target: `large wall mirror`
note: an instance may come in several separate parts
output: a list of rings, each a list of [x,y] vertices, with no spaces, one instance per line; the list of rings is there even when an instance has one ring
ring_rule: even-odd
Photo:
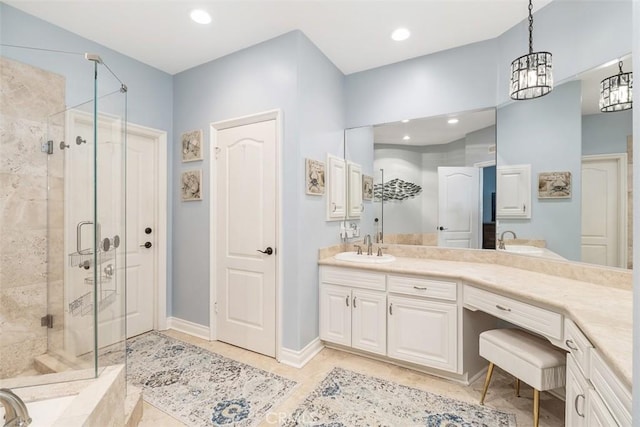
[[[623,268],[632,268],[632,179],[632,110],[604,113],[599,110],[600,81],[619,72],[619,60],[623,61],[623,72],[631,71],[631,54],[587,71],[557,85],[549,95],[529,101],[510,102],[495,109],[465,112],[348,129],[345,133],[345,158],[362,166],[363,183],[371,176],[373,183],[373,197],[364,199],[359,224],[364,234],[370,234],[380,241],[391,243],[479,248],[499,247],[502,236],[505,250],[529,256],[542,256]],[[525,193],[510,179],[523,171],[529,174]],[[505,214],[510,204],[524,212]],[[466,177],[475,168],[478,177]]]
[[[372,232],[375,240],[390,243],[473,248],[494,248],[495,214],[494,210],[495,184],[496,112],[492,109],[464,112],[435,117],[419,118],[346,130],[345,147],[346,160],[362,164],[364,177],[370,177],[373,184],[372,197],[364,200],[362,227],[365,232]]]
[[[631,208],[632,138],[632,110],[604,113],[599,109],[600,81],[619,73],[619,60],[623,61],[624,72],[631,72],[631,55],[582,73],[575,78],[556,86],[549,95],[533,100],[510,103],[497,109],[498,226],[496,235],[512,237],[511,231],[518,237],[520,245],[513,245],[514,250],[537,256],[549,255],[574,261],[625,268],[632,268]],[[530,166],[530,202],[525,216],[501,214],[500,205],[518,205],[514,200],[520,200],[514,172],[520,166]],[[505,170],[508,177],[502,182],[500,173]]]

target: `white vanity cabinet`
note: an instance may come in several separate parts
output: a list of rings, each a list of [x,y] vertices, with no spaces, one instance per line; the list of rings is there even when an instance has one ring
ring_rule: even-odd
[[[598,426],[631,426],[631,395],[602,360],[598,352],[575,324],[569,319],[565,319],[564,336],[565,347],[569,350],[567,357],[566,397],[565,425],[569,427]]]
[[[343,220],[346,216],[347,210],[346,205],[347,197],[346,184],[347,176],[345,159],[329,154],[327,156],[327,178],[326,182],[327,186],[327,220]]]
[[[388,303],[389,307],[387,320],[388,330],[388,356],[393,358],[456,373],[458,366],[458,322],[457,283],[453,281],[437,280],[408,276],[388,275]]]
[[[342,345],[386,356],[387,337],[386,324],[386,310],[387,296],[385,290],[385,274],[375,274],[364,272],[362,278],[357,270],[322,267],[320,277],[320,338],[324,341]]]
[[[498,219],[505,218],[531,218],[531,165],[515,165],[513,166],[498,166],[496,170],[496,216]]]
[[[352,162],[347,162],[347,180],[348,184],[347,187],[348,191],[347,198],[347,210],[349,219],[359,219],[363,210],[362,185],[362,169],[360,165]]]

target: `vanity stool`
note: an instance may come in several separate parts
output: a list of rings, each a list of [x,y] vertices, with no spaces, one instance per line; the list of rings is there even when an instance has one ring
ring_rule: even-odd
[[[490,362],[488,369],[480,402],[481,406],[483,404],[495,364],[516,378],[516,392],[519,397],[519,381],[521,380],[533,387],[534,391],[533,413],[534,427],[539,427],[539,403],[540,391],[554,389],[565,385],[566,353],[558,349],[546,340],[519,329],[496,329],[483,332],[479,337],[479,354]]]

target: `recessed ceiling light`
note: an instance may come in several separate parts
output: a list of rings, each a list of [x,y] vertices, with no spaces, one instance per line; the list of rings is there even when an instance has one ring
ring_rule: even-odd
[[[196,9],[191,11],[190,16],[193,21],[199,24],[207,24],[211,23],[212,19],[209,13],[201,9]]]
[[[405,135],[403,138],[403,140],[410,140],[410,136],[409,135]]]
[[[407,119],[405,119],[400,121],[403,123],[407,123],[411,120]]]
[[[451,124],[455,124],[459,122],[459,119],[455,118],[452,118],[448,120],[448,123]]]
[[[408,29],[404,28],[398,28],[392,32],[391,37],[394,41],[403,41],[409,38],[410,36],[410,32]]]

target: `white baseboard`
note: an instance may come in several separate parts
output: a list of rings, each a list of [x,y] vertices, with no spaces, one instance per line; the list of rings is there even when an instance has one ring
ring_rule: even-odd
[[[167,317],[167,328],[171,329],[191,335],[209,341],[210,337],[209,327],[174,317]]]
[[[316,355],[324,348],[324,346],[318,337],[311,342],[301,350],[293,350],[285,348],[282,348],[280,352],[280,363],[282,363],[297,368],[302,368]]]

